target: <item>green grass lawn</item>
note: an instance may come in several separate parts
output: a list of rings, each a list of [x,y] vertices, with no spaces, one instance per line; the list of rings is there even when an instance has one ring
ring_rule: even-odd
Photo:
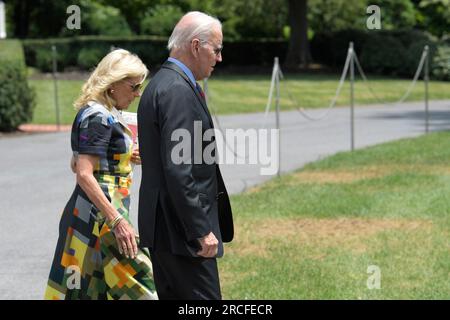
[[[301,170],[274,180],[232,198],[236,232],[234,241],[226,246],[226,256],[219,262],[224,298],[231,299],[450,299],[450,132],[440,132],[414,139],[406,139],[352,152],[345,152],[308,165]],[[368,267],[374,265],[381,270],[381,289],[371,289],[367,288]]]
[[[24,55],[22,45],[20,41],[18,40],[5,39],[1,39],[0,42],[0,61],[10,61],[22,63],[24,64]]]
[[[210,108],[213,112],[220,114],[227,114],[257,112],[264,112],[266,106],[270,84],[270,74],[266,76],[213,76],[208,83],[211,97]],[[306,108],[316,108],[327,107],[334,96],[339,79],[337,75],[286,75],[286,80],[281,83],[280,93],[281,97],[280,102],[281,110],[293,110],[296,106]],[[31,86],[37,90],[37,106],[34,113],[33,123],[55,123],[54,93],[52,80],[30,80]],[[65,80],[58,82],[59,92],[59,99],[62,123],[68,124],[72,122],[75,112],[72,106],[73,102],[79,94],[83,81],[76,81]],[[408,88],[410,81],[406,80],[378,78],[374,77],[371,85],[380,97],[387,101],[397,101]],[[450,82],[430,82],[430,99],[450,99]],[[357,104],[366,104],[377,103],[367,88],[360,80],[355,83],[355,98]],[[419,101],[423,99],[424,85],[419,81],[408,101]],[[336,105],[340,106],[349,105],[349,86],[346,82]],[[130,111],[135,111],[138,104],[136,100],[130,107]],[[291,94],[296,103],[293,103],[286,92]]]

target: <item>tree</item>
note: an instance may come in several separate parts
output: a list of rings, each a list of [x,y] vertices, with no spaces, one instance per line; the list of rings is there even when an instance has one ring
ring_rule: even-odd
[[[23,0],[16,0],[11,3],[6,1],[6,10],[12,10],[13,26],[13,37],[22,38],[43,38],[51,36],[56,36],[62,31],[65,26],[66,18],[66,9],[71,4],[72,0],[61,0],[57,1],[49,0],[37,0],[33,1]]]
[[[369,2],[360,0],[309,0],[308,5],[308,28],[313,30],[314,34],[333,32],[350,29],[359,30],[367,30],[366,23],[367,16],[366,11]],[[386,13],[383,9],[383,18]]]
[[[29,27],[29,23],[31,11],[31,4],[27,1],[18,0],[12,4],[6,2],[6,10],[7,12],[11,10],[14,23],[13,30],[13,37],[24,38],[28,37]]]
[[[141,26],[140,28],[141,34],[147,34],[165,36],[170,36],[175,25],[180,18],[184,14],[179,7],[171,5],[158,5],[148,11],[147,12],[141,21]]]
[[[382,29],[386,30],[407,29],[412,29],[416,24],[416,11],[413,4],[410,0],[371,0],[366,2],[369,4],[378,5],[381,9]]]
[[[307,68],[312,61],[307,33],[308,29],[307,16],[307,0],[289,0],[289,15],[290,37],[288,51],[286,58],[285,65],[288,68],[297,68],[302,65]]]
[[[78,2],[81,12],[81,30],[71,30],[64,28],[60,34],[62,36],[89,35],[129,36],[133,34],[130,28],[120,9],[109,5],[100,3],[99,1],[85,0],[79,0]]]
[[[126,20],[129,26],[133,32],[137,34],[141,34],[141,21],[150,10],[158,5],[170,4],[174,1],[168,0],[135,0],[131,1],[117,0],[94,0],[94,2],[98,2],[106,6],[110,6],[119,9]]]
[[[439,37],[442,37],[446,35],[450,35],[450,0],[413,0],[413,2],[417,11],[417,25],[422,29],[424,29]]]

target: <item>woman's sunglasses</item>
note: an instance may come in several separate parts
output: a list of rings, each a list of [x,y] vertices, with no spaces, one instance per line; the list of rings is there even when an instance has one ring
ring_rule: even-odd
[[[129,84],[132,89],[133,92],[136,92],[141,90],[143,84],[141,83],[133,84],[127,81],[124,81],[128,84]]]

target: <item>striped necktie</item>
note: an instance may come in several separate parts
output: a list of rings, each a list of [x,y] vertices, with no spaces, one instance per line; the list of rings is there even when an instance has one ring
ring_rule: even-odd
[[[204,100],[206,101],[205,94],[201,87],[198,83],[196,83],[196,87],[200,94],[200,95],[203,99]]]

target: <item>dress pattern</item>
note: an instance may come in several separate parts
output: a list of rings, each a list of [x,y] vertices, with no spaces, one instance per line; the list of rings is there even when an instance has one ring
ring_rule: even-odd
[[[59,227],[59,236],[45,294],[45,299],[57,300],[66,299],[84,299],[107,300],[125,299],[140,300],[157,299],[149,253],[144,248],[140,248],[136,259],[129,259],[120,254],[114,234],[106,224],[104,214],[96,208],[79,185],[77,185],[63,212]],[[133,146],[131,132],[116,109],[109,110],[96,102],[90,102],[79,111],[72,126],[71,143],[75,158],[80,154],[87,154],[99,156],[99,162],[94,171],[94,175],[106,197],[123,217],[129,222],[130,189],[132,177],[132,167],[130,161]]]

